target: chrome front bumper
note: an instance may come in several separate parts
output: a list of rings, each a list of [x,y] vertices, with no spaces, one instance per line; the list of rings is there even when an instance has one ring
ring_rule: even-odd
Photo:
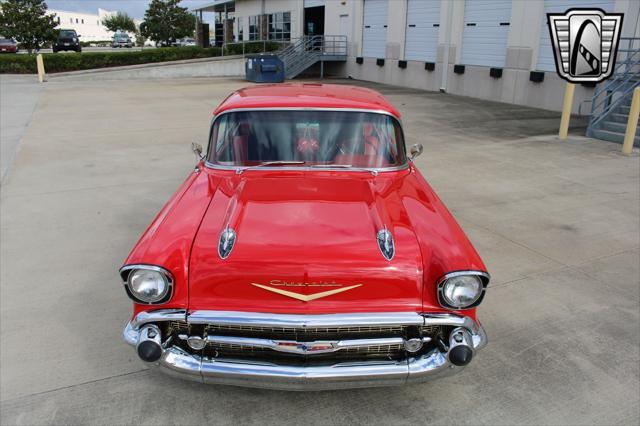
[[[159,361],[155,365],[163,372],[173,376],[205,383],[289,390],[319,390],[398,385],[422,382],[432,378],[453,374],[464,368],[454,365],[449,361],[447,352],[436,348],[418,357],[410,357],[404,360],[394,361],[345,362],[327,366],[297,366],[233,359],[199,357],[175,346],[164,349]],[[391,313],[307,315],[286,315],[212,311],[197,311],[190,313],[178,310],[163,310],[141,313],[127,324],[123,332],[124,342],[136,347],[141,327],[154,322],[172,320],[185,320],[193,324],[212,323],[218,324],[314,327],[337,325],[362,325],[366,324],[387,325],[400,324],[441,325],[460,327],[470,334],[473,353],[486,345],[487,337],[483,327],[470,318],[446,314]]]

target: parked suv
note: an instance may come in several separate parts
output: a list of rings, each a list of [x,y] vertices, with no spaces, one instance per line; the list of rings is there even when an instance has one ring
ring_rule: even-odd
[[[80,53],[82,49],[80,44],[79,37],[75,30],[71,29],[60,29],[57,40],[54,42],[52,47],[53,53],[63,50],[65,51],[72,50]]]
[[[128,34],[124,33],[120,33],[115,35],[114,36],[112,42],[112,48],[132,48],[133,46],[133,42]]]

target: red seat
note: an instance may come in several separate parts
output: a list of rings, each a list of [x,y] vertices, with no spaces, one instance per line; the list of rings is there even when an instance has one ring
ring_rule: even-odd
[[[354,154],[338,154],[334,160],[334,164],[351,165],[355,167],[385,167],[389,165],[388,161],[382,156],[378,155]]]
[[[233,145],[234,159],[236,164],[244,164],[248,159],[248,142],[250,130],[250,123],[241,123],[238,127],[237,134],[233,138]]]
[[[364,153],[369,156],[373,156],[379,153],[380,143],[379,139],[374,135],[375,130],[373,124],[369,123],[365,123],[363,126],[364,140]]]

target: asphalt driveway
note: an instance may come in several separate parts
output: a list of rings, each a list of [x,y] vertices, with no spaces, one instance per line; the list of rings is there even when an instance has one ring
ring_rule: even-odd
[[[119,336],[131,310],[116,270],[150,221],[196,163],[189,144],[205,141],[213,107],[231,91],[247,83],[228,79],[181,80],[97,82],[53,81],[45,84],[11,171],[2,186],[0,260],[0,403],[2,424],[55,424],[68,423],[133,424],[217,423],[228,424],[483,424],[638,423],[640,407],[640,160],[637,152],[629,157],[619,154],[619,145],[574,136],[568,141],[557,141],[558,113],[407,89],[375,85],[401,110],[408,143],[424,143],[424,154],[416,160],[422,172],[455,215],[486,262],[493,279],[479,314],[490,338],[490,343],[460,375],[420,385],[332,392],[297,393],[201,385],[169,378],[147,369]]]

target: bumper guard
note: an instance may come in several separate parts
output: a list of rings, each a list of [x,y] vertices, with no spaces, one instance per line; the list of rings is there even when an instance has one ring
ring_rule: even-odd
[[[170,347],[163,350],[159,361],[154,363],[161,371],[172,376],[205,383],[289,390],[320,390],[399,385],[421,382],[459,372],[463,367],[455,365],[450,361],[448,353],[436,348],[420,356],[398,361],[345,362],[327,366],[295,366],[235,359],[201,357],[187,352],[178,347]],[[239,312],[197,311],[188,314],[183,310],[160,310],[141,313],[128,323],[123,331],[123,338],[126,343],[136,347],[141,328],[148,323],[171,320],[186,320],[192,323],[216,323],[261,325],[318,326],[329,324],[351,325],[360,324],[400,324],[443,325],[459,327],[470,336],[470,347],[474,353],[486,345],[487,337],[483,327],[470,318],[449,314],[429,314],[397,313],[306,315],[290,315],[260,314]]]

